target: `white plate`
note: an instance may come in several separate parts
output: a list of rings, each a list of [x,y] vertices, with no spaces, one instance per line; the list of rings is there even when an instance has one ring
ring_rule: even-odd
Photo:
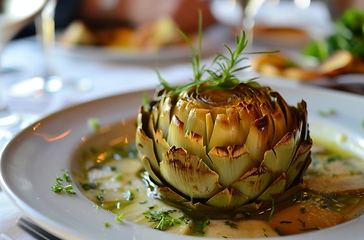
[[[3,153],[1,161],[1,186],[9,197],[25,214],[29,216],[37,223],[53,233],[65,239],[126,239],[143,240],[158,239],[162,240],[172,239],[177,240],[194,239],[198,240],[202,238],[174,235],[137,225],[129,222],[120,223],[114,222],[114,215],[101,209],[97,209],[81,192],[76,186],[76,195],[56,194],[51,191],[55,176],[61,176],[61,169],[77,170],[77,161],[72,161],[90,141],[97,144],[105,144],[111,138],[116,136],[133,137],[135,125],[125,124],[123,119],[135,119],[142,96],[142,92],[132,93],[105,98],[69,108],[49,116],[25,129],[10,142]],[[302,99],[307,100],[309,111],[310,129],[313,136],[320,134],[330,139],[339,138],[345,133],[347,140],[343,145],[354,150],[364,158],[364,130],[362,123],[364,116],[364,97],[309,87],[268,79],[268,83],[281,93],[290,104],[295,104]],[[356,219],[329,229],[292,236],[289,239],[359,239],[363,236],[364,214]],[[92,117],[98,118],[103,126],[103,133],[97,138],[86,122]],[[328,110],[332,108],[336,109],[336,114],[328,117],[322,117],[316,112]],[[107,125],[117,123],[121,128],[120,132],[109,131]],[[104,222],[111,222],[110,228],[104,228]]]

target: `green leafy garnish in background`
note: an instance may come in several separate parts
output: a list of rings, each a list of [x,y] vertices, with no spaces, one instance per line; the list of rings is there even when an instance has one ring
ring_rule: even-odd
[[[321,62],[326,59],[334,52],[338,50],[347,50],[355,57],[364,59],[364,11],[361,9],[356,9],[350,8],[345,11],[340,17],[335,20],[334,25],[335,29],[333,34],[326,39],[321,39],[312,41],[304,47],[302,51],[303,55],[310,56],[314,57]]]

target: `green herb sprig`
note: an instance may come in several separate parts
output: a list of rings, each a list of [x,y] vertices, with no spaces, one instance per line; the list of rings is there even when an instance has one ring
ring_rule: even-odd
[[[74,190],[72,185],[70,184],[64,186],[63,183],[64,182],[71,182],[71,179],[67,170],[66,169],[62,169],[63,174],[62,177],[55,176],[55,184],[51,186],[52,191],[56,193],[60,193],[65,192],[68,194],[76,194],[76,192]]]
[[[163,231],[164,231],[170,227],[174,226],[175,225],[181,224],[182,222],[186,217],[184,216],[182,216],[178,218],[173,218],[170,214],[176,211],[174,210],[169,210],[165,211],[147,211],[143,213],[146,218],[149,219],[150,222],[154,222],[158,223],[156,227],[154,228]]]
[[[123,223],[123,220],[124,214],[122,213],[120,214],[116,216],[115,216],[114,220],[117,222]]]
[[[239,67],[239,65],[242,61],[247,59],[246,57],[242,57],[241,55],[248,42],[244,31],[241,31],[240,35],[236,37],[236,48],[234,51],[225,44],[224,45],[230,55],[226,56],[221,53],[217,53],[217,56],[213,60],[209,68],[204,65],[200,65],[201,61],[202,43],[202,16],[200,11],[199,14],[198,45],[198,49],[196,50],[188,36],[180,29],[180,32],[185,39],[192,50],[191,57],[191,62],[194,75],[194,79],[185,85],[181,86],[173,87],[164,79],[162,77],[158,70],[156,71],[161,86],[165,89],[169,90],[168,95],[175,95],[193,88],[196,88],[197,94],[199,89],[203,84],[207,90],[228,90],[233,89],[238,85],[242,83],[250,84],[256,87],[260,85],[253,81],[258,78],[253,78],[242,80],[236,77],[236,73],[241,71],[250,67],[249,65]],[[280,51],[273,51],[269,52],[255,52],[245,53],[248,54],[275,53]],[[213,68],[213,66],[217,66],[217,68]]]

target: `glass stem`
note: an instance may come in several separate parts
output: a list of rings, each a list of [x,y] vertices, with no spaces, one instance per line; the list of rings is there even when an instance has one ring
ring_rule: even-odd
[[[37,37],[39,42],[43,49],[44,64],[47,76],[52,75],[52,66],[51,55],[54,47],[55,39],[55,32],[54,13],[57,1],[58,0],[49,0],[39,16],[37,17],[35,22],[36,26]]]

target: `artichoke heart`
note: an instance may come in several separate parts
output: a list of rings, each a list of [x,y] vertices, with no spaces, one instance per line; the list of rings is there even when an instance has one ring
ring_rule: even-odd
[[[290,194],[301,185],[304,174],[311,161],[310,153],[312,144],[307,121],[307,106],[303,100],[295,106],[288,105],[281,95],[269,87],[246,83],[240,83],[231,89],[213,89],[207,83],[197,87],[193,87],[176,94],[166,89],[157,92],[155,99],[150,102],[150,110],[143,106],[139,110],[136,137],[136,145],[139,157],[149,175],[149,179],[157,188],[161,197],[166,200],[194,210],[202,209],[206,212],[228,211],[235,213],[262,206],[267,202],[283,200],[286,193]]]

